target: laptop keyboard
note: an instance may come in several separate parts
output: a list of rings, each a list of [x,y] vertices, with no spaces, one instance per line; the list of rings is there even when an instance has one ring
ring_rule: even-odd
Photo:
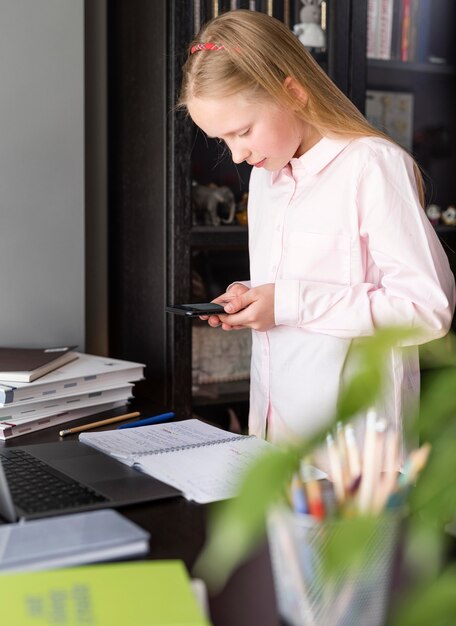
[[[105,497],[88,487],[61,473],[25,451],[11,449],[0,453],[3,467],[15,506],[26,514],[38,513],[62,509],[76,508],[82,505],[89,505],[108,501]]]

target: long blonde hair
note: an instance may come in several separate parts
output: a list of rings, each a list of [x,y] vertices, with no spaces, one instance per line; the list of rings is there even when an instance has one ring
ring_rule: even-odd
[[[353,104],[332,81],[288,27],[278,20],[260,12],[243,10],[225,12],[208,22],[190,45],[190,49],[199,44],[210,43],[222,46],[221,50],[202,50],[190,53],[183,68],[183,77],[178,107],[183,109],[191,98],[219,98],[244,91],[253,98],[270,97],[278,104],[294,111],[297,117],[314,126],[322,136],[347,137],[376,136],[392,141],[387,135],[371,125]],[[291,77],[308,93],[305,103],[283,84],[287,77]],[[424,206],[424,183],[418,167],[414,161],[415,175],[421,202]]]

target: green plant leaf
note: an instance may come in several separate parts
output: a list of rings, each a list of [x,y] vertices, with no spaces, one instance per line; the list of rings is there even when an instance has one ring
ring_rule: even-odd
[[[213,590],[220,589],[234,569],[258,544],[265,534],[265,517],[270,507],[281,499],[285,488],[302,459],[322,444],[326,434],[337,421],[346,421],[375,403],[382,390],[385,359],[390,358],[392,347],[420,343],[416,331],[396,329],[380,329],[374,336],[354,341],[347,359],[346,371],[352,373],[340,394],[337,409],[331,423],[326,425],[309,440],[296,443],[296,448],[285,450],[274,450],[260,458],[244,477],[239,496],[213,507],[210,515],[207,542],[195,568],[196,575],[201,575]],[[442,545],[442,526],[456,511],[456,493],[453,484],[456,473],[456,431],[455,427],[456,399],[454,392],[456,385],[456,342],[452,338],[446,342],[434,342],[422,350],[428,361],[435,370],[435,374],[427,376],[419,419],[413,414],[408,418],[413,432],[432,444],[432,453],[425,471],[411,491],[410,504],[410,544],[415,552],[416,564],[428,562],[434,575],[441,569]],[[325,565],[329,574],[342,564],[359,563],[367,554],[365,550],[373,533],[382,532],[377,526],[386,520],[382,518],[355,518],[342,525],[340,531],[328,539],[325,549]],[[448,592],[454,584],[455,572],[447,572],[432,583],[433,591],[419,595],[422,610],[417,613],[414,605],[411,618],[404,619],[408,609],[400,607],[394,626],[447,625],[446,612],[454,607],[453,593]],[[433,620],[433,610],[439,619]],[[420,620],[414,619],[418,613]]]
[[[438,370],[426,377],[426,383],[423,388],[420,404],[419,420],[415,420],[415,427],[419,430],[423,440],[432,442],[437,439],[442,440],[443,429],[454,426],[456,419],[456,368]]]
[[[400,604],[394,611],[389,626],[454,626],[456,613],[456,566],[449,567],[431,583],[418,587],[404,597]]]
[[[265,533],[265,513],[271,505],[283,497],[284,486],[290,482],[293,473],[299,468],[300,458],[293,450],[283,451],[276,448],[261,456],[245,475],[238,497],[221,503],[213,507],[209,525],[209,539],[195,566],[195,574],[204,578],[212,589],[216,590],[223,586],[234,567],[252,550],[256,547]]]

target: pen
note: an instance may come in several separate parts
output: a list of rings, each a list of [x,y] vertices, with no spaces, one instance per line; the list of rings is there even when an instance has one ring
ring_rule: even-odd
[[[118,429],[132,428],[137,427],[155,424],[171,419],[175,416],[174,412],[169,412],[146,418],[130,423],[119,426]]]
[[[60,431],[59,434],[62,437],[69,434],[72,434],[99,427],[100,426],[108,425],[116,422],[121,421],[135,417],[139,416],[141,412],[134,412],[125,414],[118,416],[105,419],[100,421],[94,422],[84,425]]]
[[[306,514],[309,512],[306,499],[303,482],[296,474],[293,478],[291,486],[291,499],[293,507],[295,513]]]
[[[307,497],[309,513],[313,516],[318,520],[323,520],[325,516],[324,504],[322,498],[320,485],[318,480],[308,480],[305,484],[306,493]]]
[[[350,478],[350,485],[361,475],[361,465],[360,456],[357,443],[354,428],[350,423],[345,426],[345,438],[347,451],[348,463]]]

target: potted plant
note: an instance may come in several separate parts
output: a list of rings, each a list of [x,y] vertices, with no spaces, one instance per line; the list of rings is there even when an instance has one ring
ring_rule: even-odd
[[[456,341],[453,334],[421,347],[421,366],[425,370],[420,407],[414,415],[406,416],[404,420],[408,433],[429,445],[430,451],[428,461],[413,487],[405,493],[400,512],[405,523],[401,543],[405,566],[414,576],[406,576],[406,584],[389,609],[387,623],[393,626],[421,626],[454,624],[456,613],[456,564],[448,559],[449,525],[456,515]],[[303,460],[323,443],[328,432],[328,425],[309,440],[287,449],[271,447],[271,451],[259,458],[243,478],[238,497],[213,506],[209,522],[208,539],[195,569],[215,589],[222,587],[232,571],[265,537],[267,518],[279,503],[284,501],[284,493]],[[354,342],[351,358],[357,363],[356,372],[342,391],[332,424],[345,423],[369,408],[382,395],[383,365],[391,349],[410,337],[411,331],[392,328],[379,330],[374,336]],[[365,563],[371,558],[367,547],[373,532],[382,532],[389,522],[387,516],[383,513],[375,515],[368,514],[344,519],[342,532],[334,534],[325,549],[324,572],[328,581],[333,580],[340,568],[352,563]]]

